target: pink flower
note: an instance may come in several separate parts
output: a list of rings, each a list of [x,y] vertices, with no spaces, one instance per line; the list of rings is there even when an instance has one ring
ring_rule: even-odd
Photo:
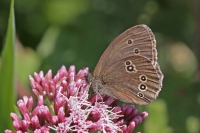
[[[52,73],[50,69],[45,76],[42,71],[38,73],[34,73],[34,77],[29,77],[33,93],[37,96],[37,104],[34,108],[33,103],[33,98],[25,96],[17,102],[17,104],[22,116],[18,116],[17,114],[13,113],[10,115],[13,121],[13,125],[17,133],[25,133],[31,131],[35,133],[49,133],[52,129],[58,133],[65,133],[72,132],[85,133],[95,131],[107,132],[112,133],[119,132],[123,132],[127,133],[132,132],[137,125],[142,122],[143,119],[147,117],[148,113],[143,111],[139,116],[137,110],[133,104],[129,106],[124,104],[121,106],[117,106],[118,101],[106,95],[100,96],[96,94],[90,97],[88,93],[90,87],[85,80],[84,75],[88,73],[88,68],[82,69],[76,74],[75,70],[75,66],[71,66],[68,72],[64,66],[62,66],[54,77],[52,77]],[[9,130],[5,130],[5,133],[14,133],[13,131]]]

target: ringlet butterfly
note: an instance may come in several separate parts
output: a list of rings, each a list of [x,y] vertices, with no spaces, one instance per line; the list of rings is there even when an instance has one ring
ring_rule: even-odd
[[[121,34],[110,44],[101,57],[98,62],[94,70],[93,74],[89,73],[85,76],[86,81],[91,84],[94,91],[101,94],[105,94],[121,101],[129,103],[134,103],[142,105],[150,104],[149,103],[156,99],[162,87],[163,75],[158,64],[157,59],[156,41],[154,35],[149,27],[145,25],[137,25],[130,28]]]

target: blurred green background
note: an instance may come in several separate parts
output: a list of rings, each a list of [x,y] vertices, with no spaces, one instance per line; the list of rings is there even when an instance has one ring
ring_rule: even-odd
[[[138,24],[146,24],[151,28],[155,35],[157,41],[158,57],[158,61],[164,74],[164,80],[163,87],[158,99],[149,105],[141,107],[137,106],[141,111],[146,110],[149,114],[148,118],[133,131],[142,131],[145,133],[200,133],[200,41],[200,0],[106,0],[31,0],[15,0],[15,13],[17,42],[16,45],[16,60],[17,88],[16,86],[17,97],[20,98],[24,95],[32,95],[31,92],[28,75],[33,75],[33,72],[38,72],[42,69],[45,73],[51,68],[54,74],[64,64],[67,68],[71,65],[75,65],[77,70],[85,67],[89,67],[91,73],[102,53],[114,38],[127,29]],[[0,0],[0,50],[2,50],[5,39],[6,31],[8,20],[10,1],[6,0]],[[0,125],[4,122],[0,120]]]

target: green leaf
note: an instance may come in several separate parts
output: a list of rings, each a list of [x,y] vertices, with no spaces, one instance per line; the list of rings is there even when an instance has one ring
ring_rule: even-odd
[[[12,121],[10,117],[10,113],[14,111],[15,98],[15,94],[14,90],[15,86],[15,73],[14,69],[15,65],[14,60],[15,38],[15,28],[14,9],[14,0],[11,0],[10,11],[9,17],[7,30],[5,42],[4,47],[2,53],[2,58],[0,70],[0,109],[1,107],[0,119],[2,123],[0,123],[0,132],[2,132],[6,129],[13,129],[12,125]]]

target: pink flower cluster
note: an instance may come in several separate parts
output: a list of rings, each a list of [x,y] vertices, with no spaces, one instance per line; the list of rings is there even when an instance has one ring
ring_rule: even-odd
[[[34,72],[34,77],[30,77],[30,82],[33,92],[37,98],[37,104],[35,107],[32,96],[29,98],[25,96],[17,102],[17,104],[21,114],[19,117],[16,113],[11,113],[11,117],[13,121],[13,125],[17,133],[26,133],[30,132],[39,133],[49,133],[52,129],[58,133],[67,133],[69,132],[86,133],[94,131],[100,131],[105,133],[107,132],[112,133],[119,132],[130,133],[134,130],[135,126],[142,122],[143,119],[147,117],[148,113],[143,111],[139,116],[137,110],[133,104],[129,106],[124,104],[121,106],[117,106],[118,101],[106,95],[100,96],[96,94],[90,97],[88,93],[90,87],[85,80],[84,76],[88,73],[88,68],[81,70],[76,74],[74,66],[71,66],[68,72],[63,65],[54,77],[52,77],[52,72],[50,69],[45,76],[42,71],[38,74]],[[14,131],[9,130],[5,130],[5,133],[14,133]]]

